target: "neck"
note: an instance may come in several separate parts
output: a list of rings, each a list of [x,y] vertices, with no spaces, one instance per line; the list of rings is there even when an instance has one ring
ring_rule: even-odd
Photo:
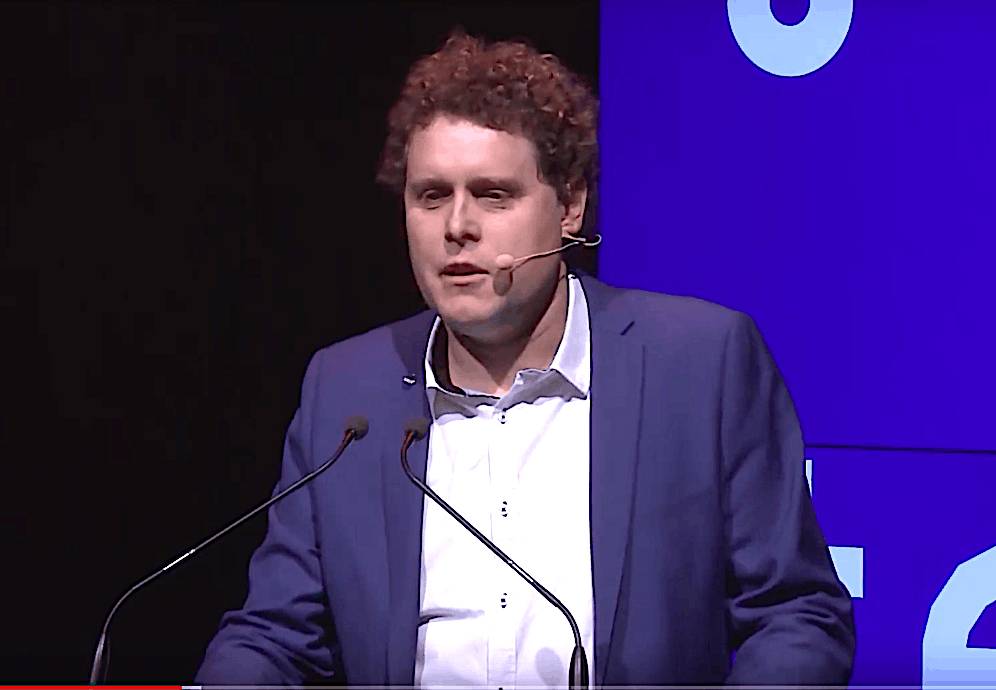
[[[510,389],[518,372],[526,368],[543,369],[549,367],[563,337],[566,326],[568,295],[568,286],[565,278],[561,277],[557,281],[546,307],[518,333],[495,342],[486,342],[451,331],[447,326],[447,359],[450,381],[458,387],[476,390],[491,395],[502,395]]]

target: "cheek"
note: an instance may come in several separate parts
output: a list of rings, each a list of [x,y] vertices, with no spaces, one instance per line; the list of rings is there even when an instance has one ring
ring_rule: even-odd
[[[430,229],[423,218],[418,217],[418,214],[409,213],[406,217],[406,235],[410,253],[413,262],[416,263],[416,267],[425,262],[429,254],[429,249],[432,243]]]
[[[530,219],[529,225],[533,230],[529,241],[532,252],[544,251],[558,246],[559,238],[561,234],[560,223],[560,217],[544,211],[533,215]]]
[[[428,244],[424,234],[419,234],[409,223],[406,234],[413,276],[417,286],[428,306],[435,309],[436,303],[434,296],[436,289],[435,282],[432,278],[435,273],[433,260],[428,252]]]
[[[534,228],[540,242],[546,243],[551,236],[560,236],[560,227],[563,209],[554,202],[555,197],[539,199],[527,209],[529,217],[529,225]]]

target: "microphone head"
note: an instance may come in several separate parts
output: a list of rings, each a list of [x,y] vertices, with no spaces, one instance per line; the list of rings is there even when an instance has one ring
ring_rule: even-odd
[[[369,432],[369,423],[367,418],[362,416],[351,416],[346,423],[346,432],[352,432],[354,439],[358,440],[363,438]]]
[[[514,259],[511,255],[507,254],[499,254],[495,259],[495,263],[496,267],[500,270],[507,270],[511,268],[514,264]]]
[[[421,440],[427,435],[429,427],[429,421],[422,417],[417,417],[407,421],[405,425],[405,434],[412,433],[415,439],[416,440]]]

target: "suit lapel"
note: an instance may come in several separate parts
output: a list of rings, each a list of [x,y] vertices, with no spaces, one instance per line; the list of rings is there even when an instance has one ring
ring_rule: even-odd
[[[609,656],[612,633],[629,537],[643,393],[644,347],[626,334],[634,323],[627,310],[611,304],[615,291],[605,285],[586,277],[583,282],[591,316],[592,350],[590,481],[590,518],[595,622],[595,685],[603,685]]]
[[[434,315],[426,312],[395,327],[395,346],[405,369],[396,372],[398,393],[389,404],[390,413],[384,416],[393,428],[386,433],[387,442],[381,457],[382,468],[389,575],[389,621],[387,629],[386,672],[385,684],[413,686],[419,606],[423,496],[405,475],[400,463],[400,448],[405,422],[414,417],[431,418],[426,397],[423,362],[424,350]],[[417,476],[425,478],[427,460],[428,438],[414,443],[408,454],[409,463]],[[410,385],[402,379],[411,374],[416,382]]]

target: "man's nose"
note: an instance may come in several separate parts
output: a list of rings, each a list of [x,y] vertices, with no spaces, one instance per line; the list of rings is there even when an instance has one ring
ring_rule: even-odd
[[[457,192],[454,196],[446,221],[446,240],[462,244],[469,241],[477,241],[480,237],[480,227],[474,212],[473,201],[467,193]]]

